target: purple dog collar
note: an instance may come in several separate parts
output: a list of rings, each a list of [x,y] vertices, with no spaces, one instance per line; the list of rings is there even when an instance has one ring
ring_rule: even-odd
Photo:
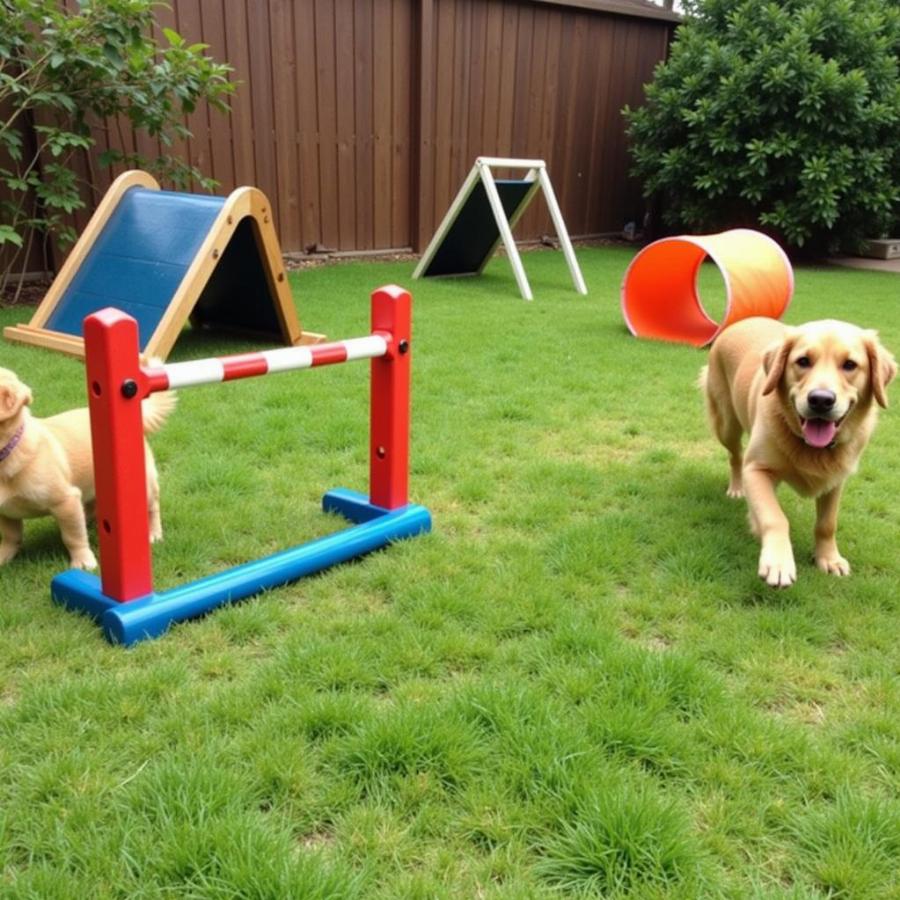
[[[21,440],[24,430],[24,422],[16,431],[12,437],[4,447],[0,451],[0,462],[3,462],[13,451]]]

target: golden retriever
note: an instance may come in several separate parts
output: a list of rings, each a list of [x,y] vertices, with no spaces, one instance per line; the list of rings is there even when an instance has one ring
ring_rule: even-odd
[[[21,549],[24,519],[50,514],[56,519],[73,568],[94,569],[97,563],[87,538],[85,506],[92,506],[95,495],[89,412],[87,408],[74,409],[45,419],[34,417],[28,407],[32,400],[31,390],[11,370],[0,368],[0,546],[0,565],[8,563]],[[170,391],[151,395],[143,401],[142,414],[145,434],[160,429],[175,405],[176,395]],[[146,468],[151,540],[156,541],[162,538],[157,469],[150,449],[145,440]]]
[[[886,387],[898,372],[894,357],[881,345],[876,332],[835,320],[822,320],[791,327],[769,318],[748,318],[729,327],[715,340],[700,382],[706,396],[708,414],[715,435],[729,452],[731,473],[727,494],[731,497],[747,496],[751,528],[761,542],[758,573],[770,586],[787,587],[797,579],[787,520],[775,496],[778,483],[787,481],[799,494],[816,498],[815,561],[820,570],[839,576],[850,574],[849,562],[839,553],[835,537],[840,497],[846,477],[853,473],[875,427],[879,407],[887,407]],[[750,435],[742,455],[742,435]]]

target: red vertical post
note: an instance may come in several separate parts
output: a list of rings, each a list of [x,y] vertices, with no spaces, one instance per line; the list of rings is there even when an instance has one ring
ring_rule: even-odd
[[[141,403],[147,392],[139,358],[138,326],[135,320],[119,310],[108,308],[87,317],[83,325],[96,493],[96,512],[103,594],[121,603],[152,593],[152,580],[144,442]]]
[[[381,335],[387,340],[387,355],[371,359],[370,464],[370,503],[386,509],[394,509],[408,505],[410,389],[411,325],[411,295],[400,287],[390,285],[378,289],[371,294],[372,332]]]

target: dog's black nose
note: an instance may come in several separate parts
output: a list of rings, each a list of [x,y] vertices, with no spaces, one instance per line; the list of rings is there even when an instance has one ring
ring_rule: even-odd
[[[830,411],[833,407],[836,401],[836,397],[835,393],[829,390],[820,389],[811,391],[807,397],[807,402],[811,411],[822,413]]]

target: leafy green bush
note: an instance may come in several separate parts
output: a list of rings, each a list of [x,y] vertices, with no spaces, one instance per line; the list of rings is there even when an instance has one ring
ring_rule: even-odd
[[[0,246],[14,247],[0,273],[0,290],[5,286],[17,260],[27,260],[35,234],[53,234],[64,243],[75,239],[67,215],[84,205],[78,180],[71,166],[74,154],[87,153],[89,166],[119,163],[146,169],[179,185],[194,179],[207,188],[213,184],[184,161],[165,153],[153,158],[117,149],[95,155],[90,122],[128,123],[137,132],[145,132],[166,147],[190,134],[183,119],[202,99],[223,110],[234,87],[228,80],[229,67],[205,56],[206,44],[188,45],[175,31],[164,29],[164,43],[153,38],[154,8],[161,5],[153,0],[81,0],[75,11],[56,0],[0,0],[0,178],[8,191],[0,204]]]
[[[900,220],[900,3],[896,0],[695,0],[673,43],[669,60],[658,67],[643,107],[625,110],[637,173],[644,183],[646,195],[660,198],[668,224],[700,231],[741,225],[763,228],[791,247],[820,251],[852,246],[863,238],[884,235]]]

